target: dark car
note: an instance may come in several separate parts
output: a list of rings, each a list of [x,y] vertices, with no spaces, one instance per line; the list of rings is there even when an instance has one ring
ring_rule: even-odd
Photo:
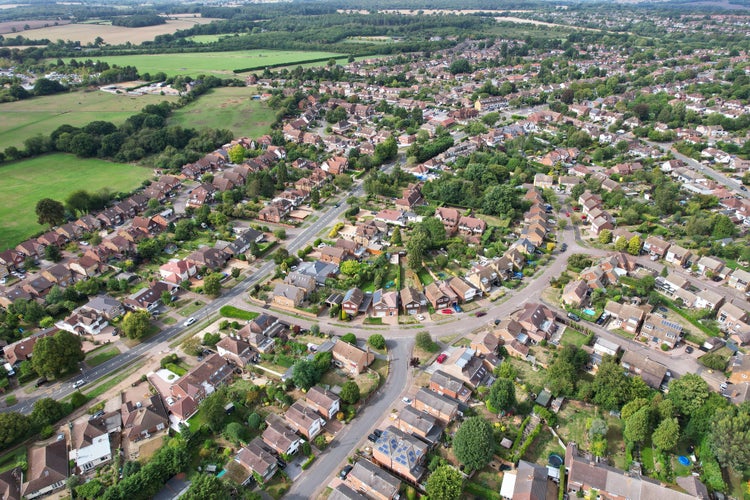
[[[341,470],[339,474],[339,478],[344,479],[346,478],[349,473],[353,468],[353,466],[351,465],[347,465]]]
[[[286,468],[287,467],[287,463],[282,459],[281,458],[277,458],[276,461],[278,468],[282,469],[282,470]]]
[[[566,251],[568,247],[566,243],[562,243],[562,244],[559,251],[564,252]]]
[[[579,316],[573,313],[568,313],[567,316],[570,319],[576,322],[580,321],[581,319]]]
[[[484,311],[479,311],[475,313],[476,318],[477,317],[482,317],[486,315],[487,313]]]
[[[685,353],[690,354],[694,351],[693,347],[691,346],[687,346],[685,349]]]
[[[374,430],[372,434],[373,434],[379,438],[381,437],[382,433],[382,431],[378,429],[377,429],[375,430]]]
[[[48,381],[46,377],[42,377],[36,381],[35,386],[37,388],[47,383]]]
[[[500,319],[495,319],[494,322],[495,325],[499,325],[501,321]]]
[[[368,440],[374,443],[378,440],[378,436],[373,433],[371,433],[367,438]]]

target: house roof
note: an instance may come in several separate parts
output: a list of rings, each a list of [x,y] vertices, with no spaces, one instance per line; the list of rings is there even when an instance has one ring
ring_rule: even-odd
[[[516,470],[512,472],[508,472],[504,475],[500,493],[502,497],[517,500],[546,500],[547,494],[547,468],[521,460]]]
[[[260,437],[256,437],[239,451],[234,460],[243,465],[251,471],[259,474],[264,477],[268,472],[276,467],[276,460],[274,456],[270,451],[269,447],[264,443]]]
[[[629,367],[630,370],[638,373],[647,385],[654,388],[658,388],[663,381],[668,370],[666,366],[660,363],[633,351],[626,351],[621,360],[621,364],[625,367]]]
[[[314,386],[307,391],[306,398],[307,400],[323,408],[331,408],[335,402],[341,400],[338,396],[332,392],[319,386]]]
[[[333,355],[342,358],[358,365],[368,366],[374,359],[374,354],[363,350],[347,342],[339,340],[334,346],[332,351]]]
[[[267,427],[262,434],[262,438],[264,442],[278,451],[284,453],[291,447],[293,443],[300,440],[295,431],[288,426],[281,417],[272,413],[266,418]]]
[[[429,448],[427,444],[415,437],[402,431],[397,428],[389,425],[382,433],[380,437],[373,446],[375,452],[406,469],[416,473],[420,468],[420,465]],[[413,476],[419,476],[422,474],[417,473]]]
[[[401,484],[401,481],[383,469],[377,466],[368,460],[362,459],[357,461],[353,468],[350,472],[348,478],[355,479],[360,483],[367,486],[371,490],[386,498],[393,498],[397,494]]]
[[[320,415],[311,407],[301,400],[298,400],[288,408],[285,414],[286,419],[304,429],[310,429],[314,421],[317,421],[321,419]]]
[[[24,496],[28,496],[38,491],[55,484],[67,480],[69,469],[66,441],[60,440],[42,447],[30,448],[28,455],[28,471],[26,477],[27,481],[22,485],[22,492]]]
[[[21,500],[21,489],[23,472],[20,468],[16,467],[7,471],[0,473],[0,497],[4,500]]]
[[[459,405],[458,402],[446,396],[443,396],[435,392],[422,388],[417,393],[414,400],[419,402],[430,408],[435,410],[444,415],[451,415],[458,410]]]
[[[341,483],[334,488],[328,496],[329,500],[367,500],[367,497],[355,491],[351,488],[345,484]]]

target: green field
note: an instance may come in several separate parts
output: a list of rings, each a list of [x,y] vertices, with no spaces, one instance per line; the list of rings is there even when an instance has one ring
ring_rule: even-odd
[[[176,98],[156,95],[133,96],[117,95],[99,91],[86,92],[79,91],[63,94],[59,94],[0,104],[0,116],[4,116],[0,123],[0,151],[12,145],[22,149],[24,140],[39,134],[48,135],[61,125],[83,126],[94,120],[110,121],[117,125],[149,104],[156,104],[165,100],[176,100]]]
[[[160,54],[152,55],[136,55],[103,57],[98,59],[108,63],[123,66],[135,66],[140,73],[152,73],[163,72],[170,76],[186,74],[196,76],[200,74],[220,74],[231,75],[233,70],[259,66],[281,64],[285,63],[292,64],[313,59],[333,57],[341,57],[341,55],[329,52],[323,52],[255,50],[246,51]]]
[[[207,34],[203,35],[196,35],[186,38],[186,40],[196,43],[207,44],[215,42],[221,39],[235,36],[240,34]]]
[[[13,246],[46,228],[36,223],[35,207],[38,200],[47,197],[62,201],[71,193],[82,188],[93,192],[106,187],[112,191],[129,191],[139,186],[143,180],[150,178],[153,174],[150,169],[123,164],[119,164],[93,159],[82,159],[68,154],[52,154],[0,166],[0,200],[0,250],[4,250]]]
[[[213,89],[185,107],[176,110],[169,119],[169,124],[192,128],[219,128],[231,130],[236,138],[244,136],[255,138],[270,132],[270,126],[275,118],[275,111],[268,107],[267,103],[252,99],[252,95],[256,94],[255,90],[245,87],[225,87]]]

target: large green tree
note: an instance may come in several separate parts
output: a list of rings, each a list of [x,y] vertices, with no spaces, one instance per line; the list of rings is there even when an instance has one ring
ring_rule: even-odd
[[[294,364],[292,372],[292,380],[297,387],[304,390],[308,390],[320,380],[321,375],[320,370],[314,361],[312,361],[301,359]]]
[[[0,413],[0,449],[6,448],[25,436],[29,431],[31,427],[30,419],[27,416],[17,412],[11,412],[7,413]]]
[[[676,418],[665,418],[660,423],[652,434],[652,444],[658,449],[662,451],[670,451],[674,449],[678,442],[680,429],[678,421]]]
[[[695,413],[705,402],[709,398],[710,390],[708,384],[703,380],[701,376],[696,374],[686,374],[680,378],[671,380],[669,384],[669,392],[667,396],[674,404],[676,410],[681,414],[689,417]]]
[[[204,280],[203,289],[205,294],[211,297],[218,297],[221,292],[221,275],[218,273],[212,273],[205,277]]]
[[[461,498],[463,483],[463,476],[460,471],[449,465],[441,465],[430,475],[425,486],[426,492],[431,500],[457,500]]]
[[[150,321],[150,314],[146,311],[139,311],[126,312],[121,324],[123,333],[130,339],[139,339],[145,336],[149,332],[151,324]]]
[[[46,425],[53,424],[65,416],[68,412],[63,404],[51,398],[45,398],[35,401],[31,415],[32,422],[38,429]]]
[[[625,420],[624,436],[627,440],[632,442],[643,443],[649,435],[651,431],[651,415],[649,407],[643,407]]]
[[[59,225],[63,223],[65,219],[65,208],[61,202],[48,198],[43,198],[37,202],[35,210],[37,217],[37,222],[41,225],[49,224],[51,226]]]
[[[630,399],[630,384],[622,369],[613,358],[607,358],[601,364],[592,384],[593,398],[593,402],[606,410],[617,410]]]
[[[516,403],[516,397],[515,386],[512,380],[504,378],[498,378],[493,383],[490,389],[487,399],[487,407],[491,412],[496,413],[502,410],[507,410],[512,408]]]
[[[49,377],[58,377],[65,373],[70,373],[78,371],[78,363],[83,360],[85,356],[82,349],[82,342],[79,336],[64,330],[57,333],[53,336],[41,338],[35,343],[31,360],[33,368],[38,374]]]
[[[487,444],[493,442],[492,428],[488,421],[480,417],[471,417],[466,419],[455,434],[453,442],[455,456],[465,467],[468,472],[481,469],[487,465],[492,457],[494,448]]]
[[[354,381],[350,380],[343,384],[340,394],[341,399],[345,402],[349,404],[354,404],[358,402],[360,398],[360,390],[358,385]]]
[[[730,467],[736,470],[744,470],[750,462],[750,406],[746,403],[739,406],[730,406],[717,410],[713,420],[709,437],[711,448],[719,462],[726,467]]]
[[[228,488],[226,483],[216,476],[212,474],[199,474],[191,479],[190,487],[180,498],[187,500],[223,500],[230,497]]]

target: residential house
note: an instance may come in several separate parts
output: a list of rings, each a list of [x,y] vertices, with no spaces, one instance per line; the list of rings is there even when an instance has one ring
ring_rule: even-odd
[[[293,207],[292,203],[290,201],[283,199],[279,199],[272,202],[259,211],[258,216],[258,220],[280,224],[284,218],[290,213]]]
[[[645,311],[639,307],[629,304],[621,304],[610,300],[606,303],[604,311],[610,314],[612,319],[620,322],[620,328],[626,332],[632,334],[637,334],[645,317]]]
[[[333,419],[340,410],[340,398],[332,392],[319,386],[313,386],[305,395],[307,403],[327,420]]]
[[[194,263],[186,260],[171,260],[159,267],[159,272],[163,280],[167,282],[179,285],[184,281],[186,281],[197,274],[197,269]]]
[[[112,412],[109,416],[93,419],[85,418],[77,421],[71,430],[71,447],[70,456],[75,462],[78,473],[83,473],[112,460],[113,450],[119,448],[119,432],[122,426],[120,412]],[[109,421],[113,422],[110,426]]]
[[[340,483],[333,489],[328,497],[331,500],[367,500],[367,497],[361,494],[354,490],[345,483]]]
[[[273,302],[278,305],[289,308],[296,308],[302,303],[305,297],[305,293],[304,290],[293,285],[282,283],[277,283],[274,288],[273,293]]]
[[[314,277],[306,275],[296,271],[291,271],[293,272],[289,272],[283,282],[296,287],[302,289],[305,294],[306,295],[315,290],[316,286],[316,282]]]
[[[552,176],[541,173],[537,173],[534,177],[533,183],[534,187],[541,189],[552,189],[554,183],[554,179]]]
[[[704,289],[696,295],[696,299],[694,305],[694,307],[702,309],[709,309],[714,312],[722,305],[725,299],[723,295],[708,289]]]
[[[579,451],[576,443],[570,442],[566,448],[565,461],[565,466],[568,471],[567,478],[567,489],[571,497],[577,495],[579,491],[585,496],[594,491],[603,498],[612,499],[639,499],[682,500],[695,499],[693,495],[680,492],[654,480],[644,477],[637,473],[620,470],[607,465],[605,461],[597,461],[588,455],[582,455]]]
[[[744,292],[747,292],[750,288],[750,273],[742,269],[738,268],[733,270],[729,278],[728,283],[729,286],[735,288]]]
[[[351,316],[356,316],[360,311],[363,303],[365,299],[365,295],[360,288],[355,287],[348,290],[344,295],[341,307],[344,312]]]
[[[28,469],[21,490],[21,494],[24,498],[31,499],[39,497],[64,488],[69,474],[69,466],[66,441],[60,440],[41,447],[29,448],[28,455]]]
[[[442,435],[443,429],[436,418],[424,412],[419,411],[411,406],[406,406],[400,411],[397,419],[393,424],[401,431],[412,434],[432,445],[436,444]]]
[[[608,340],[598,336],[593,346],[593,351],[591,356],[593,364],[600,364],[602,360],[605,356],[609,356],[616,357],[620,349],[620,346],[614,342]]]
[[[258,353],[252,349],[249,343],[239,338],[228,336],[221,339],[216,345],[217,353],[231,364],[244,368],[253,362],[257,362],[258,358]]]
[[[660,259],[665,257],[670,246],[670,243],[662,239],[655,236],[650,236],[646,238],[643,244],[643,250],[647,252],[653,256],[658,256]]]
[[[40,275],[26,282],[26,283],[21,285],[21,288],[33,297],[43,299],[47,295],[54,285],[54,284],[43,276]]]
[[[400,290],[399,295],[401,307],[405,315],[414,315],[421,314],[426,307],[427,299],[424,294],[412,287],[407,286]]]
[[[621,366],[627,370],[631,374],[640,376],[647,385],[655,389],[659,389],[664,381],[668,371],[667,367],[660,363],[633,351],[625,351],[621,361]]]
[[[429,448],[427,444],[417,438],[398,429],[393,426],[388,426],[381,435],[373,446],[373,461],[390,470],[399,476],[414,484],[419,482],[427,471],[423,465]]]
[[[488,330],[479,332],[471,338],[470,348],[476,351],[479,356],[482,357],[488,355],[496,355],[499,345],[499,340],[495,333]]]
[[[150,284],[150,286],[142,289],[132,294],[122,302],[128,309],[135,310],[145,310],[151,312],[157,308],[161,303],[162,294],[169,291],[171,296],[175,296],[178,293],[179,289],[176,285],[162,281],[158,281]]]
[[[432,375],[430,379],[429,389],[434,392],[440,395],[444,395],[462,402],[466,403],[469,399],[471,395],[471,390],[464,386],[461,380],[443,371],[438,369]]]
[[[558,327],[555,321],[556,317],[554,312],[544,305],[536,303],[527,303],[516,319],[519,324],[523,327],[525,333],[533,340],[537,342],[544,340],[548,340],[552,334],[556,332]]]
[[[385,293],[382,288],[377,290],[373,293],[372,306],[372,316],[381,318],[386,317],[394,317],[398,316],[399,306],[399,292],[393,291]]]
[[[248,474],[242,483],[244,485],[250,483],[255,477],[259,477],[263,483],[271,479],[277,470],[278,467],[276,458],[272,452],[272,448],[265,443],[261,437],[257,437],[242,448],[240,450],[235,457],[234,461],[242,466]]]
[[[309,440],[314,439],[322,430],[326,422],[311,406],[300,400],[298,400],[288,408],[285,414],[285,419],[288,425],[305,437]]]
[[[334,362],[339,362],[340,366],[354,376],[365,371],[370,364],[374,361],[375,357],[374,353],[370,352],[369,349],[363,350],[356,346],[343,341],[337,341],[331,351],[333,356]]]
[[[407,220],[406,213],[401,210],[383,209],[376,214],[373,221],[384,223],[388,225],[396,225],[402,227],[406,226]]]
[[[728,332],[732,332],[736,330],[741,330],[749,324],[750,316],[747,311],[739,307],[732,302],[726,302],[717,310],[717,320],[723,330]]]
[[[296,272],[314,278],[317,285],[324,286],[328,278],[335,278],[339,270],[338,265],[317,261],[312,262],[303,262],[299,264]]]
[[[449,236],[455,234],[458,227],[459,220],[461,216],[460,212],[457,209],[448,207],[438,207],[434,216],[440,220]]]
[[[457,296],[450,287],[447,287],[442,283],[436,281],[427,285],[425,288],[424,294],[427,300],[429,300],[433,307],[436,311],[450,307],[457,303]],[[446,288],[452,293],[446,293]]]
[[[56,246],[61,247],[66,244],[68,239],[62,234],[55,231],[48,231],[37,238],[37,242],[42,245],[47,246]]]
[[[346,477],[345,482],[352,490],[361,492],[368,498],[374,500],[393,500],[399,497],[399,492],[401,481],[381,468],[366,459],[360,459],[355,464],[353,468]]]
[[[228,382],[232,376],[232,368],[224,358],[217,354],[212,354],[201,363],[190,370],[174,384],[170,386],[170,392],[174,399],[178,401],[190,399],[194,401],[196,407],[204,399],[211,394],[221,385]],[[193,415],[183,413],[180,417],[181,421],[185,421]],[[171,412],[175,413],[174,405]],[[189,408],[194,405],[188,404]]]
[[[215,248],[203,247],[193,252],[184,259],[198,268],[206,267],[214,271],[224,267],[229,257],[225,252]]]
[[[74,279],[83,279],[97,276],[106,270],[107,266],[89,255],[84,255],[76,260],[72,260],[69,264],[69,268],[76,275]]]
[[[657,347],[666,346],[670,349],[674,348],[676,344],[680,341],[682,334],[682,327],[677,323],[668,320],[659,315],[649,313],[645,317],[640,331],[640,335],[647,338],[649,341],[654,343]]]
[[[698,270],[702,276],[717,276],[723,278],[726,274],[726,270],[723,262],[717,258],[709,256],[703,256],[696,263]]]
[[[493,286],[498,286],[501,284],[501,280],[496,270],[488,266],[477,266],[467,275],[467,279],[470,284],[483,294],[488,294],[491,290]]]
[[[83,307],[87,309],[95,311],[110,321],[124,314],[124,308],[121,302],[105,294],[93,296]]]
[[[267,427],[261,435],[263,442],[275,450],[278,454],[291,455],[296,453],[304,442],[295,432],[292,428],[289,427],[281,416],[271,413],[266,418]]]
[[[481,236],[485,231],[487,226],[486,222],[478,218],[469,216],[460,216],[458,223],[458,228],[460,233],[466,235]]]
[[[14,467],[4,472],[0,473],[0,497],[4,500],[21,500],[21,491],[23,476],[23,470],[19,467]]]
[[[77,335],[96,335],[100,333],[109,326],[109,321],[102,315],[98,312],[83,306],[74,310],[64,319],[56,322],[55,325],[59,329],[67,331]]]
[[[342,248],[326,246],[319,250],[320,256],[320,261],[326,263],[331,263],[336,265],[340,265],[343,261],[348,259],[349,256],[347,251]]]
[[[44,251],[45,245],[38,242],[37,239],[29,239],[17,245],[15,249],[18,253],[24,257],[18,265],[22,265],[24,259],[29,258],[36,262],[44,255]]]
[[[232,243],[225,247],[223,251],[231,256],[235,257],[243,254],[248,251],[253,243],[257,244],[262,242],[266,236],[263,233],[252,228],[248,228],[240,232]]]
[[[439,420],[446,425],[455,419],[458,413],[459,402],[445,395],[422,388],[420,388],[414,397],[412,405],[418,410],[428,413]]]
[[[546,500],[550,497],[548,490],[550,486],[548,479],[548,468],[522,460],[521,459],[516,469],[504,473],[500,491],[500,496],[509,500]]]
[[[461,303],[469,302],[473,300],[477,293],[477,289],[476,289],[468,283],[462,279],[458,277],[454,277],[447,281],[447,283],[454,292],[458,298]]]
[[[691,283],[683,276],[673,272],[671,272],[663,279],[668,286],[668,287],[672,292],[677,289],[686,289]]]
[[[460,348],[456,350],[446,359],[441,368],[445,372],[458,378],[468,385],[470,388],[475,389],[481,385],[488,385],[494,380],[481,359],[477,354],[476,351],[470,348]]]
[[[692,257],[692,253],[688,250],[675,244],[671,244],[668,249],[665,258],[666,262],[672,263],[676,265],[684,266],[688,265]]]
[[[562,303],[575,308],[581,308],[588,299],[589,291],[588,284],[582,280],[575,280],[568,283],[564,288],[562,296]]]
[[[75,280],[73,274],[70,269],[63,264],[56,264],[42,271],[41,275],[52,283],[61,287],[66,287],[73,284]]]
[[[159,395],[150,395],[147,390],[144,396],[144,388],[134,388],[122,393],[121,397],[122,433],[123,439],[128,439],[133,442],[150,437],[154,434],[166,430],[169,425],[169,418],[163,402]]]

